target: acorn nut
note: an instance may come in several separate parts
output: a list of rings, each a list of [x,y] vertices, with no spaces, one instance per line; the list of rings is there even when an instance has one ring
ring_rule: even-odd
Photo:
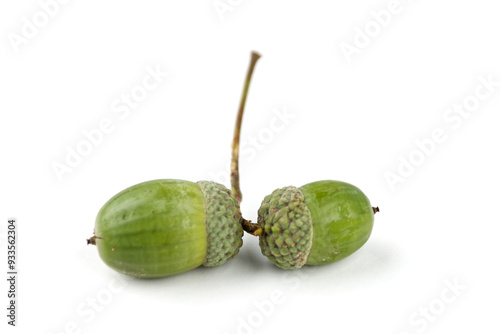
[[[102,207],[97,216],[94,232],[95,236],[89,239],[89,243],[95,244],[103,261],[110,267],[121,273],[137,277],[150,278],[175,275],[203,265],[209,267],[221,265],[236,255],[242,245],[241,213],[238,202],[227,188],[220,184],[208,181],[200,181],[196,183],[181,180],[163,179],[141,183],[128,188],[115,195]]]
[[[306,265],[318,265],[331,263],[343,259],[357,250],[367,241],[372,231],[374,214],[379,208],[372,208],[368,199],[358,188],[345,182],[327,180],[307,184],[299,188],[291,186],[278,189],[264,199],[258,212],[259,238],[259,244],[262,252],[272,262],[279,267],[285,269],[295,269]]]

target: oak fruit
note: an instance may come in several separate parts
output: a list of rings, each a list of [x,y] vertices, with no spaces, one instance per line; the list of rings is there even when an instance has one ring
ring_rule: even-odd
[[[100,209],[95,222],[94,236],[89,241],[97,246],[101,258],[108,266],[121,273],[136,277],[151,278],[175,275],[200,266],[216,266],[221,265],[236,255],[242,245],[241,214],[239,204],[230,191],[220,184],[208,181],[193,182],[169,179],[162,179],[141,183],[128,188],[115,195]]]
[[[343,259],[360,248],[369,238],[373,227],[374,211],[368,199],[357,187],[344,182],[327,180],[307,184],[299,188],[292,186],[278,189],[264,199],[258,213],[258,223],[262,229],[259,242],[263,254],[278,267],[286,269],[300,268],[304,265],[318,265],[330,263]]]

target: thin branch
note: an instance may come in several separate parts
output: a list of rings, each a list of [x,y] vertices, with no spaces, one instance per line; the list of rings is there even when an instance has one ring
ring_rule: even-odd
[[[251,58],[245,82],[237,116],[234,133],[232,147],[231,175],[231,184],[232,192],[236,199],[241,203],[242,199],[242,194],[240,189],[239,174],[239,148],[241,127],[244,110],[247,96],[254,68],[257,62],[261,55],[254,51],[252,51]]]

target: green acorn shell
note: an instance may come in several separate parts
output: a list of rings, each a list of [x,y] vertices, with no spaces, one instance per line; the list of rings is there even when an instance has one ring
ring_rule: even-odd
[[[163,179],[141,183],[128,188],[115,195],[103,206],[97,215],[93,238],[102,259],[107,265],[121,273],[137,277],[151,278],[175,275],[200,266],[219,266],[235,256],[242,245],[241,213],[238,202],[224,186],[214,182],[202,181],[195,183],[181,180]]]
[[[306,265],[318,265],[330,263],[343,259],[357,250],[369,239],[373,226],[374,213],[368,198],[356,187],[345,182],[328,180],[310,183],[299,188],[292,186],[278,189],[264,199],[258,213],[258,222],[262,230],[259,242],[263,254],[279,267],[285,269],[295,269]]]

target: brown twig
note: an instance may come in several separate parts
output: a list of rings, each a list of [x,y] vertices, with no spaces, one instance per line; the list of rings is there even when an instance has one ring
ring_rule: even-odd
[[[231,176],[231,183],[232,193],[240,204],[242,200],[242,195],[240,187],[239,176],[239,148],[241,128],[243,115],[246,101],[253,72],[256,64],[261,55],[252,50],[250,62],[245,81],[239,107],[236,120],[233,138],[232,147]],[[241,224],[244,231],[255,236],[259,236],[262,232],[262,229],[259,224],[250,223],[252,222],[241,217]]]
[[[237,200],[241,203],[242,199],[242,194],[240,189],[239,174],[239,148],[241,127],[244,110],[250,84],[254,68],[257,62],[261,55],[254,51],[252,51],[251,58],[243,89],[236,121],[233,139],[232,148],[231,175],[231,184],[232,192]]]
[[[250,221],[243,218],[241,224],[243,228],[244,231],[255,236],[258,236],[262,234],[262,229],[258,223],[256,224],[254,224]]]

